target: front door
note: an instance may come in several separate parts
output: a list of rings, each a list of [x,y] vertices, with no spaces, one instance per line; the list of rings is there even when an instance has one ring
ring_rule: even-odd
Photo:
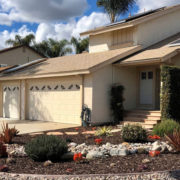
[[[145,70],[140,72],[140,105],[145,105],[149,106],[150,104],[152,107],[153,103],[153,84],[154,72],[151,70]]]

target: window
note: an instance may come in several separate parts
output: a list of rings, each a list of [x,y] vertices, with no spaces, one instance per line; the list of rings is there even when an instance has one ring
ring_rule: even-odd
[[[152,72],[148,72],[148,79],[153,79],[153,72],[151,71]]]
[[[144,80],[146,79],[146,72],[142,72],[141,75],[141,79]]]

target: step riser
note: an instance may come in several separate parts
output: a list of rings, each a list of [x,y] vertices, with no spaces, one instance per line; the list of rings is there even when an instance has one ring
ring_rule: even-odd
[[[161,113],[140,113],[132,112],[128,112],[130,113],[125,113],[125,115],[129,115],[134,116],[134,115],[145,116],[161,116]]]
[[[134,118],[138,119],[136,118],[143,119],[156,119],[154,120],[158,119],[161,119],[161,116],[150,116],[136,115],[131,116],[133,115],[128,115],[123,118]]]
[[[125,125],[129,124],[134,125],[138,124],[142,126],[143,128],[148,129],[153,129],[153,127],[161,121],[161,112],[159,111],[152,111],[138,110],[134,110],[132,111],[126,111],[124,118],[124,120],[123,124]]]

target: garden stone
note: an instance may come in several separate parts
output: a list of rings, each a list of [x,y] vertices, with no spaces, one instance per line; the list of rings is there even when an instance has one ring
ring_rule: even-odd
[[[62,155],[61,159],[65,161],[68,160],[73,160],[74,153],[70,152],[67,153],[63,154],[65,155]]]
[[[137,153],[137,149],[131,149],[129,150],[130,154],[136,154]]]
[[[86,156],[88,152],[88,150],[87,149],[83,149],[81,152],[82,155]]]
[[[103,153],[101,152],[95,151],[92,151],[88,152],[88,153],[86,157],[88,159],[102,158],[103,157]]]
[[[120,149],[119,152],[119,156],[127,156],[128,154],[128,153],[127,149]]]
[[[78,145],[76,143],[72,142],[68,145],[71,147],[76,147]]]
[[[152,145],[152,149],[150,150],[155,151],[161,151],[161,143],[158,141],[154,142]]]
[[[148,159],[143,159],[142,162],[144,164],[145,164],[152,162]]]
[[[111,163],[110,166],[111,167],[113,167],[117,165],[115,163]]]
[[[110,151],[110,156],[118,156],[119,154],[119,150],[115,148],[112,148]]]
[[[49,166],[53,164],[50,160],[46,161],[45,161],[43,165],[45,167]]]

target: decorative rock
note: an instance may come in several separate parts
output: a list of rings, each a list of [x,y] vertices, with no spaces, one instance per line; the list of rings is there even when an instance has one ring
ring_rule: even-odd
[[[145,164],[152,162],[148,159],[143,159],[142,162],[144,164]]]
[[[66,153],[60,158],[65,161],[72,160],[73,160],[74,153],[70,152]]]
[[[13,158],[7,158],[6,160],[6,164],[11,164],[16,163],[16,160]]]
[[[152,145],[152,149],[150,150],[155,151],[161,151],[161,143],[158,141],[154,142]]]
[[[88,151],[87,149],[83,149],[81,152],[82,155],[85,156],[87,155]]]
[[[113,167],[117,165],[115,163],[111,163],[110,166],[111,167]]]
[[[43,165],[45,167],[49,166],[53,164],[50,160],[46,161],[45,161]]]
[[[91,151],[87,154],[86,158],[89,159],[102,158],[103,157],[103,153],[101,152],[95,151]]]
[[[78,145],[76,143],[72,142],[68,145],[71,147],[76,147]]]
[[[127,149],[120,149],[119,152],[119,156],[127,156],[128,154],[128,153]]]
[[[120,149],[112,148],[110,151],[110,155],[113,156],[126,156],[128,153],[127,149]]]

